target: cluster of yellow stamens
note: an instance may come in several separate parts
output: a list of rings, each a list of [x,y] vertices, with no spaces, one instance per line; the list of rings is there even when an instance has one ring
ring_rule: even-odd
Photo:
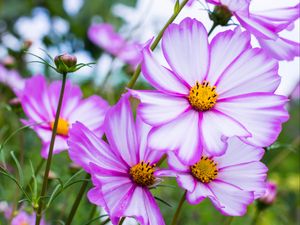
[[[201,85],[197,80],[196,85],[195,85],[191,88],[189,94],[188,99],[192,107],[198,111],[207,111],[211,109],[216,103],[218,95],[216,92],[216,86],[211,87],[208,81],[203,81]]]
[[[191,173],[193,176],[201,182],[204,183],[208,183],[215,179],[216,178],[218,173],[217,164],[211,159],[207,157],[201,157],[201,160],[197,162],[197,163],[190,167]]]
[[[154,174],[156,164],[150,165],[150,162],[145,163],[143,160],[142,162],[141,162],[130,168],[130,174],[133,180],[137,185],[142,186],[150,186],[154,184],[155,183],[155,179]]]
[[[65,120],[61,118],[59,118],[58,123],[57,130],[57,134],[65,136],[68,136],[69,129],[69,125],[68,121]],[[55,128],[54,127],[54,121],[50,123],[51,129]]]

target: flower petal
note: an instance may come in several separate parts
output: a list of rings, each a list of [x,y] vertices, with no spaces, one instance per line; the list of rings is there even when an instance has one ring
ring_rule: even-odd
[[[265,192],[266,182],[265,184],[267,174],[266,173],[268,169],[267,168],[263,163],[259,162],[251,162],[249,163],[233,165],[219,170],[217,179],[236,186],[242,189],[243,190],[249,191],[253,191],[254,193],[254,197],[255,199],[262,196]]]
[[[247,209],[247,206],[252,203],[254,199],[253,194],[252,192],[244,191],[235,187],[235,186],[222,182],[218,181],[214,181],[208,184],[210,189],[214,195],[214,199],[213,197],[212,200],[217,209],[225,215],[236,216],[241,216],[245,214]]]
[[[150,192],[147,188],[137,187],[136,187],[131,199],[131,200],[125,212],[124,211],[124,216],[135,217],[140,224],[147,225],[164,225],[165,223],[158,207],[158,206]]]
[[[222,155],[226,151],[227,147],[227,139],[233,136],[246,137],[251,135],[240,123],[228,116],[222,113],[215,110],[211,110],[203,113],[203,118],[201,122],[201,132],[203,139],[203,144],[206,152],[213,156]]]
[[[153,126],[159,126],[169,122],[175,119],[190,108],[191,108],[190,104],[186,98],[168,95],[162,93],[157,91],[140,91],[130,90],[129,92],[136,98],[140,99],[141,103],[138,109],[138,112],[144,121],[149,124]]]
[[[294,59],[295,57],[299,57],[300,55],[300,44],[298,43],[284,38],[278,37],[278,39],[274,40],[268,40],[260,38],[257,38],[262,48],[271,56],[278,60],[285,60],[290,61]]]
[[[69,133],[68,146],[69,144],[69,155],[72,160],[77,164],[84,168],[87,172],[91,173],[90,164],[91,162],[104,168],[121,171],[125,173],[127,172],[129,167],[128,168],[119,157],[113,153],[107,144],[98,137],[95,134],[82,124],[77,121],[72,127]]]
[[[284,109],[284,105],[287,101],[287,97],[272,94],[268,93],[254,93],[252,94],[247,94],[229,98],[221,100],[215,105],[215,109],[233,118],[237,121],[241,123],[253,136],[241,139],[245,141],[245,142],[256,146],[268,146],[273,143],[276,139],[281,130],[281,123],[285,122],[288,118],[288,112]]]
[[[212,86],[214,86],[216,82],[226,68],[233,63],[236,58],[243,52],[251,47],[250,42],[250,33],[246,32],[243,32],[238,28],[233,31],[229,30],[218,34],[214,37],[210,45],[210,66],[208,74],[205,80],[209,81]]]
[[[67,137],[61,136],[62,135],[57,135],[56,137],[54,146],[53,150],[53,154],[57,154],[63,151],[68,149],[67,141]],[[50,142],[44,142],[43,145],[41,152],[42,157],[46,159],[48,158],[49,150],[50,146]],[[51,138],[51,133],[53,132],[50,132],[50,136]]]
[[[219,95],[218,100],[228,97],[238,95],[254,92],[274,92],[277,88],[280,82],[280,78],[278,74],[278,65],[277,61],[271,58],[260,49],[249,49],[240,55],[223,73],[219,78],[216,84],[217,88],[217,91]]]
[[[179,25],[175,24],[171,24],[164,33],[162,41],[162,47],[164,55],[173,71],[183,80],[187,82],[190,86],[194,86],[197,81],[202,81],[206,74],[208,69],[209,61],[209,55],[208,46],[207,33],[204,27],[201,23],[194,19],[189,18],[185,18]]]
[[[172,72],[160,65],[159,64],[155,59],[149,48],[145,48],[147,49],[144,49],[143,54],[142,71],[145,77],[153,87],[163,92],[167,92],[168,93],[186,95],[189,91],[188,87],[184,85],[184,81],[183,81],[176,77],[176,75]]]
[[[199,113],[193,110],[189,110],[181,115],[176,119],[171,122],[161,126],[152,129],[149,135],[149,144],[150,148],[157,150],[168,151],[172,151],[176,150],[178,156],[180,160],[188,164],[191,164],[197,161],[200,157],[202,151],[200,143],[199,124],[198,125],[199,117]]]
[[[198,204],[202,201],[207,197],[214,198],[214,195],[208,187],[208,186],[200,182],[197,182],[195,187],[193,191],[191,192],[187,192],[187,201],[191,204]]]
[[[137,153],[139,149],[139,146],[137,142],[136,127],[133,117],[130,105],[129,99],[130,95],[127,93],[122,96],[118,103],[107,112],[104,124],[104,128],[106,136],[111,147],[112,151],[114,151],[116,155],[118,155],[130,166],[136,165],[139,162]]]

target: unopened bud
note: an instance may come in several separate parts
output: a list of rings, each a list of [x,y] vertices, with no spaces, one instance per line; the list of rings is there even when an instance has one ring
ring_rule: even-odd
[[[14,67],[15,65],[15,59],[13,57],[9,56],[5,57],[2,61],[2,63],[6,68],[10,69]]]
[[[217,25],[226,26],[231,18],[232,17],[232,13],[231,12],[226,6],[220,5],[221,6],[217,6],[213,9],[215,10],[209,14],[209,18]]]
[[[74,72],[74,67],[76,66],[77,62],[77,58],[73,55],[68,54],[64,53],[66,54],[59,55],[54,58],[55,65],[56,65],[58,72],[63,73]]]
[[[22,47],[23,50],[27,50],[32,46],[33,42],[30,40],[25,40]]]
[[[259,208],[264,208],[273,204],[276,199],[277,193],[277,185],[275,183],[268,181],[266,187],[266,191],[264,195],[260,198],[259,197],[258,201],[261,207]]]

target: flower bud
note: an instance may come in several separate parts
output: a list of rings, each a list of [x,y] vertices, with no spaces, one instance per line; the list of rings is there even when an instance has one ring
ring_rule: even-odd
[[[259,202],[267,206],[273,204],[276,198],[277,192],[277,185],[275,183],[268,181],[266,187],[266,191],[264,195],[260,199],[259,197]]]
[[[231,18],[232,17],[232,13],[231,12],[226,6],[220,5],[221,6],[217,6],[213,9],[215,10],[209,14],[209,17],[214,23],[216,25],[226,26]]]
[[[64,53],[66,54],[59,55],[54,58],[55,66],[56,64],[57,70],[58,72],[63,73],[74,72],[74,67],[75,67],[77,62],[77,58],[75,56],[68,54]]]

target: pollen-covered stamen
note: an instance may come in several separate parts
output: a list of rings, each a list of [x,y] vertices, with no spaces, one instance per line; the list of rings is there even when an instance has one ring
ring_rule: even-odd
[[[58,123],[57,130],[57,134],[63,135],[64,136],[68,136],[69,129],[69,125],[68,121],[65,120],[61,118],[59,118]],[[54,126],[54,121],[50,123],[51,128],[53,131]]]
[[[196,84],[190,90],[188,98],[189,102],[194,109],[200,111],[207,111],[211,109],[216,103],[218,96],[217,92],[216,91],[216,86],[211,87],[209,83],[210,82],[204,81],[200,84],[197,80]]]
[[[217,163],[216,163],[211,159],[207,157],[201,157],[201,160],[199,161],[195,164],[190,167],[191,174],[202,183],[208,183],[215,179],[217,177],[218,173]]]
[[[156,164],[150,165],[150,162],[146,163],[143,161],[130,168],[130,174],[133,180],[137,185],[142,186],[150,186],[154,184],[155,182],[155,180],[154,173]]]

